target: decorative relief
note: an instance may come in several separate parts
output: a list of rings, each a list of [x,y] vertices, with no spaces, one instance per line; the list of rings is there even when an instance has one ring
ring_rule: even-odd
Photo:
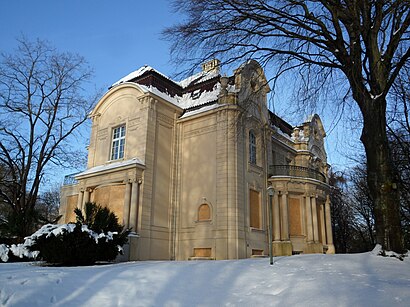
[[[98,140],[103,140],[107,139],[108,135],[108,128],[103,128],[105,129],[102,129],[97,132],[97,136]]]
[[[212,125],[207,127],[199,128],[195,129],[190,131],[184,132],[184,138],[188,138],[198,136],[203,134],[210,133],[216,131],[216,124],[214,124]]]

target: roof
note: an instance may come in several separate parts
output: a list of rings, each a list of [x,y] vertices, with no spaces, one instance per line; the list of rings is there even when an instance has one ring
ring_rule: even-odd
[[[183,117],[187,117],[209,109],[211,105],[217,103],[220,94],[221,88],[219,69],[205,70],[199,72],[180,81],[175,81],[150,66],[145,65],[122,78],[113,84],[112,87],[129,82],[136,84],[145,92],[149,92],[169,102],[185,111]],[[293,133],[293,127],[281,118],[270,112],[271,123],[280,129],[285,134],[289,136]],[[235,72],[236,73],[243,69],[248,65],[262,69],[258,62],[250,60],[240,66]],[[228,92],[235,92],[238,90],[235,86],[235,78],[231,75],[227,88]]]
[[[160,75],[169,80],[175,82],[169,78],[165,75],[150,66],[146,65],[144,65],[144,66],[130,73],[116,82],[112,84],[111,88],[112,87],[114,86],[122,83],[131,81],[143,75],[147,72],[154,72]]]
[[[194,85],[207,81],[211,79],[219,76],[219,72],[213,71],[210,72],[202,71],[178,82],[177,83],[183,88],[187,88]]]
[[[185,110],[202,106],[217,101],[220,92],[219,73],[215,71],[205,72],[207,71],[202,71],[179,82],[176,82],[160,72],[149,66],[145,65],[117,81],[111,86],[114,87],[129,82],[138,84],[144,92],[149,92]]]

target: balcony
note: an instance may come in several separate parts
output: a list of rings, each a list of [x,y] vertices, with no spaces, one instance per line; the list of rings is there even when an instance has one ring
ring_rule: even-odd
[[[63,185],[73,185],[78,183],[79,182],[75,179],[75,175],[79,174],[79,172],[75,172],[77,173],[73,173],[65,176],[64,178]]]
[[[269,171],[268,173],[269,177],[274,176],[288,176],[293,177],[308,178],[317,180],[326,183],[326,179],[325,175],[318,171],[314,169],[300,166],[286,165],[270,165],[269,167]]]

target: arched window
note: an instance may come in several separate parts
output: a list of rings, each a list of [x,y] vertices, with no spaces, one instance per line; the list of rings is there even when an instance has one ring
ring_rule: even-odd
[[[201,204],[198,209],[198,221],[202,221],[211,220],[211,213],[210,206],[207,204]]]
[[[253,164],[256,164],[256,138],[255,134],[253,130],[250,130],[249,133],[249,162]]]

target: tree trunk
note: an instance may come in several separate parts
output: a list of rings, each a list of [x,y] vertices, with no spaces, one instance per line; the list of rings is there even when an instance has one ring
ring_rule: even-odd
[[[364,121],[361,140],[365,148],[367,160],[367,179],[370,192],[373,199],[374,205],[376,233],[376,243],[381,244],[384,249],[402,253],[404,249],[402,238],[400,218],[400,194],[397,188],[397,178],[390,154],[389,145],[386,130],[386,101],[384,97],[373,99],[367,98],[361,105],[361,109]]]

